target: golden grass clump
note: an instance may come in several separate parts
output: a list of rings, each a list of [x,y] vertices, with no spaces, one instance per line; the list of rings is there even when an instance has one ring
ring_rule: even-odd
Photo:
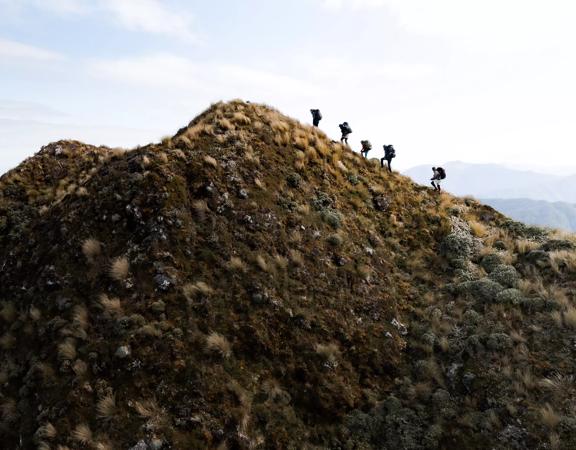
[[[213,294],[213,289],[206,283],[202,281],[198,281],[194,283],[188,283],[183,286],[182,290],[184,295],[187,299],[191,299],[198,294],[206,296]]]
[[[338,364],[338,360],[340,356],[340,351],[337,345],[333,343],[328,344],[316,344],[315,349],[316,353],[327,363],[332,367],[336,367]]]
[[[517,253],[522,254],[526,254],[533,250],[537,249],[540,245],[538,243],[527,239],[519,239],[515,241],[515,249]]]
[[[118,316],[123,314],[123,309],[119,298],[109,298],[106,294],[102,294],[99,298],[99,302],[102,307],[107,314],[111,316]]]
[[[576,308],[572,306],[569,306],[563,314],[563,321],[565,325],[566,326],[573,329],[576,329]]]
[[[109,271],[111,278],[117,281],[123,281],[127,279],[129,274],[130,265],[127,257],[124,256],[114,259],[110,267]]]
[[[198,220],[203,221],[205,220],[206,216],[206,214],[209,210],[207,203],[205,200],[198,200],[193,202],[192,207],[195,216]]]
[[[221,118],[218,122],[218,126],[222,129],[226,131],[230,131],[234,129],[236,127],[235,126],[229,119],[225,118]]]
[[[299,267],[303,266],[304,264],[304,258],[302,254],[302,253],[297,250],[293,249],[289,249],[289,258],[293,265]]]
[[[208,155],[205,155],[203,159],[206,164],[214,168],[216,168],[218,167],[218,163],[216,159]]]
[[[469,220],[468,223],[471,230],[474,236],[481,238],[487,235],[488,233],[488,229],[485,225],[480,222],[473,220]]]
[[[81,329],[85,330],[88,326],[88,311],[85,305],[76,305],[73,309],[73,324]]]
[[[212,332],[206,339],[206,345],[209,352],[217,354],[225,359],[229,358],[232,354],[232,349],[231,345],[227,339],[222,335],[216,332]]]
[[[54,439],[57,435],[57,429],[49,422],[48,422],[38,428],[35,434],[35,436],[39,438],[40,439],[49,439],[47,440]]]
[[[134,408],[139,415],[144,418],[151,418],[156,416],[160,414],[161,410],[155,400],[149,399],[150,400],[134,401]]]
[[[73,361],[76,357],[77,353],[75,340],[71,338],[67,338],[66,340],[58,345],[58,358],[61,360],[66,360]]]
[[[72,369],[74,373],[77,377],[82,377],[86,374],[88,370],[88,366],[86,362],[83,361],[78,359],[74,363],[72,367]]]
[[[270,123],[270,127],[277,133],[286,133],[290,130],[290,126],[287,122],[282,120],[276,119],[277,120],[272,120]]]
[[[289,132],[276,132],[274,136],[274,141],[276,145],[281,146],[285,146],[289,144],[291,139],[291,136]]]
[[[247,115],[242,112],[235,112],[232,116],[232,121],[235,123],[242,125],[250,125],[252,121],[251,120]]]
[[[260,255],[260,254],[256,256],[255,261],[257,265],[261,270],[265,272],[269,272],[270,271],[270,267],[263,255]]]
[[[80,424],[72,431],[72,438],[79,443],[83,445],[91,445],[93,440],[93,436],[91,430],[87,424]]]
[[[551,266],[554,271],[560,274],[564,268],[569,272],[576,272],[576,251],[564,250],[560,250],[558,251],[554,251],[549,253]]]
[[[231,257],[228,263],[228,266],[231,270],[243,272],[246,270],[246,265],[241,258],[233,256],[234,257]]]
[[[560,421],[560,416],[556,413],[551,405],[547,403],[543,406],[539,408],[539,412],[541,421],[548,429],[553,429],[557,426]]]
[[[264,182],[258,178],[255,178],[254,181],[254,183],[259,189],[264,190],[266,189],[266,186]]]
[[[108,394],[100,399],[97,404],[96,410],[99,417],[103,419],[109,419],[115,415],[116,409],[116,402],[114,394]]]

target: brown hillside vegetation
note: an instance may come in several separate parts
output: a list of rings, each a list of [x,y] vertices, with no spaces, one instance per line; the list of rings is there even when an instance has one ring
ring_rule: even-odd
[[[573,238],[516,223],[471,199],[458,199],[418,185],[332,142],[318,129],[303,125],[266,106],[236,101],[214,105],[168,140],[126,152],[65,141],[49,145],[0,179],[0,437],[3,448],[180,449],[475,449],[576,448],[574,367],[576,246]]]

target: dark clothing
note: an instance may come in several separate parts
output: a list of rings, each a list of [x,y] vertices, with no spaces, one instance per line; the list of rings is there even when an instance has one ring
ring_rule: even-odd
[[[322,114],[321,114],[319,109],[311,109],[310,111],[312,115],[313,121],[313,126],[318,127],[320,122],[322,118]]]
[[[340,141],[343,143],[345,142],[348,146],[348,135],[352,133],[352,129],[351,128],[346,121],[344,123],[339,125],[340,131],[341,129],[342,136]]]
[[[381,168],[384,168],[384,161],[388,162],[387,163],[387,166],[389,171],[392,172],[391,165],[392,157],[388,157],[384,156],[386,157],[381,158]]]
[[[387,163],[388,169],[391,173],[392,172],[391,165],[391,160],[396,157],[395,150],[393,146],[393,145],[384,145],[383,148],[384,148],[384,152],[385,154],[383,158],[381,158],[381,166],[383,169],[385,160]]]

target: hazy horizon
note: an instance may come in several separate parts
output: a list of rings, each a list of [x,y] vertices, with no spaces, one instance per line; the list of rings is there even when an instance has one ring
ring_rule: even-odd
[[[493,163],[564,175],[576,172],[576,137],[570,132],[574,119],[576,60],[571,47],[575,37],[576,5],[560,0],[469,3],[453,0],[298,0],[288,3],[231,0],[215,4],[177,0],[0,0],[0,174],[39,150],[41,146],[58,139],[79,139],[95,145],[132,147],[159,140],[163,135],[170,135],[215,101],[236,98],[267,103],[304,122],[310,122],[309,108],[319,107],[325,116],[320,126],[333,138],[339,138],[337,124],[347,119],[354,131],[349,142],[358,152],[360,139],[370,139],[375,149],[370,156],[380,156],[382,144],[394,144],[397,150],[396,169],[403,170],[426,163],[460,160],[472,163]]]

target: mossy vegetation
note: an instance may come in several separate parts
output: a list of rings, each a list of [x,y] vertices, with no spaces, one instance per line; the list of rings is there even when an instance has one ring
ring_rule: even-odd
[[[132,448],[142,441],[149,448],[292,448],[393,449],[575,448],[572,334],[576,324],[576,238],[513,222],[476,201],[433,192],[354,154],[347,147],[332,142],[321,130],[298,123],[267,106],[235,101],[213,105],[170,139],[126,152],[68,141],[51,144],[0,179],[0,438],[5,448],[45,448]]]

